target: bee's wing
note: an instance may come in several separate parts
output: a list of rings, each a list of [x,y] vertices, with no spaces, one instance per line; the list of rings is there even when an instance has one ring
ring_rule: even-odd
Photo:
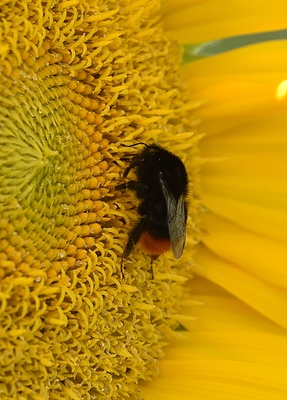
[[[186,240],[186,220],[184,199],[183,195],[177,201],[163,179],[160,176],[160,181],[164,196],[166,201],[167,209],[167,219],[172,251],[176,259],[180,258],[183,252]]]

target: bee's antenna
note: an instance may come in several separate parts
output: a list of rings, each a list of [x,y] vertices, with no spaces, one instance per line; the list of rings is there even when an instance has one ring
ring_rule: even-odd
[[[149,145],[143,142],[139,142],[131,145],[128,145],[122,144],[122,146],[127,147],[134,147],[139,145],[143,145],[148,148],[149,146]]]

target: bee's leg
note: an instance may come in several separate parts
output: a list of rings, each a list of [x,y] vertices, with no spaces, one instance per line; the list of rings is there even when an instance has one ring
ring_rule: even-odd
[[[151,279],[154,280],[154,276],[153,265],[154,260],[152,258],[150,265],[150,267]]]
[[[148,188],[149,187],[136,181],[128,181],[128,182],[120,184],[115,187],[116,190],[123,190],[127,189],[135,191],[139,196],[143,195],[146,191]]]
[[[145,228],[146,222],[147,220],[147,216],[143,216],[139,221],[134,227],[131,232],[130,232],[128,241],[124,249],[121,260],[121,275],[124,276],[123,269],[123,264],[124,262],[128,257],[132,251],[134,247],[139,241],[142,234]]]
[[[124,250],[122,257],[123,259],[127,259],[136,244],[138,243],[143,232],[144,231],[147,220],[147,216],[143,216],[139,221],[133,228],[129,235],[129,238]]]
[[[152,281],[154,278],[154,274],[153,265],[155,261],[158,257],[158,255],[155,255],[151,257],[150,269],[151,277]]]
[[[126,168],[124,172],[123,177],[126,178],[131,170],[136,167],[138,167],[143,164],[144,160],[144,157],[139,156],[135,156],[131,161],[130,165]]]
[[[123,263],[124,265],[124,260],[125,259],[121,258],[120,268],[121,278],[123,280],[125,276],[124,273],[124,268]]]

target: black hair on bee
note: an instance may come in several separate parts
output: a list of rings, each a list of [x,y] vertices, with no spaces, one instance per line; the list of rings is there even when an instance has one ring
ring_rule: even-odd
[[[123,177],[127,178],[130,171],[134,170],[137,179],[128,181],[117,186],[117,189],[128,189],[134,191],[140,202],[138,207],[139,219],[129,234],[128,240],[123,252],[122,259],[122,264],[128,257],[138,242],[144,250],[155,259],[161,254],[171,249],[175,258],[180,258],[183,252],[186,240],[187,203],[188,185],[188,176],[184,165],[180,158],[164,148],[156,144],[137,143],[131,146],[142,145],[146,146],[143,150],[133,157],[129,165],[124,172]]]

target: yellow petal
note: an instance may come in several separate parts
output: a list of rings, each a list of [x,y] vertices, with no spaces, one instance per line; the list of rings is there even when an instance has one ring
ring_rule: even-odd
[[[152,388],[143,388],[144,398],[173,399],[283,399],[287,398],[286,369],[287,337],[286,310],[287,305],[286,286],[286,165],[286,72],[287,62],[285,41],[252,46],[193,63],[185,67],[191,100],[201,102],[201,106],[195,113],[206,135],[201,144],[202,156],[203,210],[202,225],[205,235],[195,258],[195,264],[192,268],[196,274],[194,282],[190,284],[192,301],[186,301],[183,313],[197,318],[194,320],[181,318],[183,326],[188,330],[168,351],[168,359],[163,362],[160,376]],[[185,44],[189,34],[193,35],[189,42],[194,42],[231,35],[285,27],[285,23],[279,13],[269,25],[269,14],[287,6],[281,2],[272,9],[267,2],[259,3],[233,2],[230,8],[211,3],[169,2],[167,6],[167,25],[172,31],[172,24],[168,19],[175,16],[175,35]],[[204,19],[204,12],[196,14],[195,10],[203,10],[205,6],[206,13],[209,5],[211,24],[197,31],[199,39],[194,34],[196,25],[187,25],[193,9],[196,18]],[[190,9],[181,10],[181,6],[188,4]],[[237,26],[237,21],[241,23],[242,29]],[[194,307],[196,300],[200,306]],[[198,278],[205,277],[209,282]],[[214,19],[217,10],[218,19]]]
[[[143,395],[146,400],[151,400],[155,398],[162,400],[167,399],[171,400],[178,399],[204,399],[209,400],[214,399],[223,400],[244,399],[285,400],[287,392],[286,375],[286,351],[280,351],[287,343],[278,336],[272,335],[268,336],[259,334],[245,334],[239,331],[234,335],[233,340],[225,343],[225,339],[230,339],[230,332],[219,331],[218,335],[202,333],[189,338],[189,343],[196,342],[195,348],[191,345],[184,344],[181,349],[176,347],[176,354],[167,354],[168,360],[162,362],[161,374],[154,384],[152,389],[148,387],[143,390]],[[268,365],[265,358],[269,359],[273,358],[273,363]],[[273,340],[277,345],[271,345]],[[263,355],[260,360],[257,355]]]
[[[226,132],[242,123],[249,124],[257,115],[260,119],[268,113],[277,112],[286,110],[287,96],[278,98],[278,89],[286,79],[287,61],[287,41],[276,41],[251,46],[197,61],[184,66],[190,96],[193,101],[201,102],[202,106],[193,113],[198,120],[202,122],[201,127],[203,132],[208,135]],[[272,128],[272,136],[277,135],[276,130]]]
[[[218,257],[206,248],[201,248],[196,257],[196,267],[193,268],[195,272],[216,283],[253,308],[260,312],[271,320],[283,327],[287,328],[286,317],[286,309],[287,303],[286,290],[271,284],[267,282],[262,278],[254,276],[252,269],[246,270],[241,266],[235,263],[236,259],[236,254],[234,257],[235,261],[231,261]],[[226,235],[230,234],[229,230]],[[273,269],[271,264],[270,269]]]
[[[287,165],[286,161],[287,143],[285,132],[287,127],[286,109],[286,96],[278,97],[278,89],[286,77],[287,60],[285,43],[279,42],[255,46],[210,59],[208,63],[202,62],[197,63],[198,73],[210,79],[204,94],[206,98],[214,98],[211,102],[203,105],[198,111],[198,117],[205,119],[205,127],[208,133],[201,143],[202,156],[205,161],[202,170],[203,204],[211,213],[203,213],[203,229],[206,233],[203,239],[204,244],[209,250],[202,249],[198,254],[198,273],[202,274],[220,285],[278,324],[286,327],[285,317],[287,276],[286,271],[287,196],[286,181]],[[261,90],[254,90],[251,85],[255,85]],[[195,89],[194,96],[200,91]],[[232,89],[228,93],[228,84]],[[270,53],[270,58],[264,56]],[[221,85],[225,90],[220,91]]]
[[[286,159],[287,143],[285,132],[287,128],[287,119],[285,113],[279,113],[275,116],[263,116],[241,124],[237,129],[232,129],[232,134],[228,132],[212,137],[206,137],[202,142],[202,154],[211,159],[203,167],[203,200],[205,205],[216,214],[234,222],[252,232],[268,238],[285,242],[287,235],[287,188],[285,184],[287,169]],[[270,133],[273,137],[270,142]]]
[[[231,36],[282,29],[286,29],[286,22],[287,4],[283,1],[277,0],[271,4],[268,0],[251,2],[246,0],[242,1],[238,0],[234,0],[227,2],[223,0],[203,1],[180,0],[178,1],[170,0],[164,3],[164,18],[165,28],[171,31],[173,37],[183,43],[197,43],[214,39],[218,39]]]
[[[195,279],[190,285],[194,299],[202,304],[197,307],[184,306],[185,313],[197,317],[192,321],[186,322],[185,326],[189,330],[182,333],[180,338],[174,339],[171,346],[167,349],[167,359],[162,362],[160,377],[155,381],[151,390],[150,386],[143,388],[143,397],[148,400],[155,398],[162,399],[227,399],[276,399],[280,400],[286,398],[287,390],[286,373],[287,339],[282,330],[216,286],[202,280]],[[201,293],[208,288],[213,295],[208,296]]]
[[[278,334],[285,335],[285,329],[279,326],[253,309],[248,305],[220,286],[200,276],[196,276],[195,278],[189,281],[188,285],[189,293],[189,297],[183,302],[182,313],[194,319],[183,320],[183,325],[188,331],[198,333],[196,332],[229,331],[233,331],[229,334],[232,336],[235,331],[249,331],[255,333],[260,331],[271,334]],[[200,264],[199,268],[204,269],[204,265]]]

